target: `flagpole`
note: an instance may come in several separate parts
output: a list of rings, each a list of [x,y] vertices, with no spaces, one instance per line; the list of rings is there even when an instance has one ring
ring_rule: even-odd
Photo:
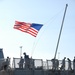
[[[63,26],[66,13],[68,5],[67,3],[65,9],[65,10],[62,22],[60,30],[58,39],[56,48],[55,53],[54,59],[56,59],[56,56],[59,44],[60,39]]]

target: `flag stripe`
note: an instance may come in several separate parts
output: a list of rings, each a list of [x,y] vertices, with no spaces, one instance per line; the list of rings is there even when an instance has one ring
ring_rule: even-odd
[[[35,36],[37,35],[38,31],[33,28],[31,28],[26,32],[28,33]]]
[[[39,24],[34,24],[23,22],[15,21],[14,29],[17,29],[23,32],[29,33],[30,34],[35,37],[37,36],[38,32],[43,25]]]

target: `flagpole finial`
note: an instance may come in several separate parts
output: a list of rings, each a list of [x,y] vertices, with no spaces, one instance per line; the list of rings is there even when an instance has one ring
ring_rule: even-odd
[[[65,5],[68,6],[68,4]]]

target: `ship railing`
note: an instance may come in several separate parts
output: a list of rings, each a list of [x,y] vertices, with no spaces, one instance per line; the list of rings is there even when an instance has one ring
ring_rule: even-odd
[[[47,70],[52,70],[53,68],[53,64],[51,60],[48,60],[44,61],[41,59],[33,59],[33,62],[30,62],[28,67],[26,68],[25,62],[24,64],[23,62],[23,67],[21,69],[29,69],[42,70],[40,69]],[[20,69],[19,65],[20,58],[13,58],[12,68],[16,69]],[[60,70],[62,64],[62,60],[58,60],[59,62],[58,68],[56,65],[58,71],[59,70]],[[65,64],[65,70],[68,70],[68,61],[66,61]],[[71,62],[71,67],[73,70],[73,62]]]

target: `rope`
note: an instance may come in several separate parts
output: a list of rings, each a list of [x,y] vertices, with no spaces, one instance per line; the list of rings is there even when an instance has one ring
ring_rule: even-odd
[[[37,38],[36,37],[34,42],[33,45],[31,54],[31,58],[32,57],[35,50],[36,46],[38,43],[41,37],[45,31],[46,30],[45,28],[41,34],[38,39]],[[51,18],[51,19],[44,23],[45,26],[46,24],[46,27],[49,22],[51,24],[58,16],[62,11],[63,10],[60,11]],[[36,38],[38,40],[36,42]]]

